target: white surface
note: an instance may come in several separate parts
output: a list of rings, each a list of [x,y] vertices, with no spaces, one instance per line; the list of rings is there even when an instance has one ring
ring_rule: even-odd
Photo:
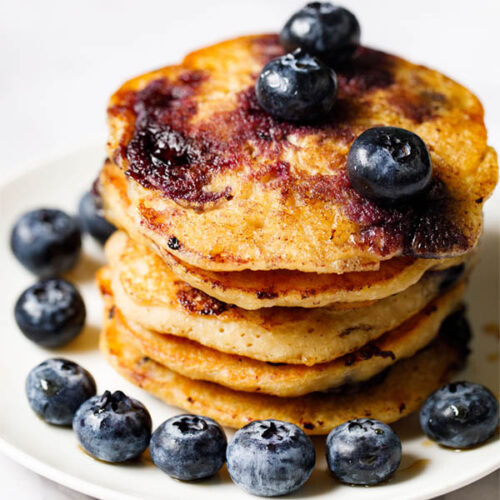
[[[292,11],[304,2],[263,0],[214,2],[194,0],[188,2],[111,0],[78,2],[56,1],[4,1],[0,5],[0,133],[2,149],[0,179],[9,176],[34,157],[51,150],[67,149],[67,145],[106,141],[104,111],[108,95],[126,78],[146,70],[176,61],[190,49],[236,34],[277,30]],[[496,53],[500,43],[498,24],[500,5],[498,1],[423,0],[410,2],[377,0],[345,1],[341,4],[351,7],[360,19],[365,43],[396,52],[408,58],[439,69],[465,84],[477,93],[485,106],[491,144],[500,149],[500,70]],[[82,498],[31,473],[0,455],[0,498]],[[472,498],[489,500],[498,497],[498,475],[494,475],[448,497],[455,499]],[[2,312],[9,316],[14,297],[30,281],[29,277],[18,278],[19,269],[2,259],[2,270],[15,272],[11,280],[2,275],[2,283],[10,286],[11,290]],[[34,201],[27,188],[35,187],[43,200],[58,205],[64,189],[56,192],[44,185],[24,186],[17,195]],[[480,335],[485,313],[495,316],[493,297],[498,299],[498,286],[476,312],[476,333]],[[498,267],[483,267],[483,276],[476,275],[475,282],[479,284],[498,279]],[[498,240],[490,237],[488,245],[492,266],[498,258]],[[62,449],[62,435],[57,432],[48,450]],[[13,328],[2,323],[0,339],[5,340]],[[9,414],[9,401],[1,398],[0,414]],[[2,385],[20,384],[9,372]],[[166,477],[160,491],[165,495],[172,490]],[[87,178],[91,178],[99,164],[89,164]],[[31,422],[27,430],[47,431]],[[21,360],[32,347],[25,343]],[[135,484],[134,476],[128,472],[126,481]],[[6,211],[2,208],[2,222],[8,222]],[[460,478],[460,469],[450,471]],[[72,172],[73,164],[67,164],[67,171]],[[47,356],[39,352],[37,361]],[[487,364],[487,360],[479,360],[479,365]],[[84,188],[74,189],[75,196]],[[493,380],[498,380],[498,374],[493,373]],[[203,488],[203,495],[212,488]],[[116,384],[124,385],[118,378]]]

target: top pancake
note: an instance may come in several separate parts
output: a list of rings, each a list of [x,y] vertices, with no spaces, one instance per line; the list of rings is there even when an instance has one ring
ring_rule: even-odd
[[[189,54],[180,65],[163,68],[127,82],[112,96],[108,111],[110,132],[108,156],[129,175],[128,192],[135,209],[137,226],[155,245],[191,265],[213,271],[290,269],[308,272],[331,273],[377,269],[381,261],[400,255],[439,258],[464,254],[474,247],[481,231],[483,203],[496,184],[497,164],[495,152],[487,146],[481,103],[468,90],[439,73],[390,55],[364,48],[359,49],[350,65],[338,71],[339,93],[333,112],[319,124],[303,126],[275,120],[257,105],[254,90],[255,79],[264,65],[282,52],[275,34],[238,38]],[[346,175],[346,158],[350,145],[362,131],[376,125],[400,126],[418,133],[429,147],[434,169],[432,187],[424,200],[403,208],[383,209],[362,198],[352,189]]]

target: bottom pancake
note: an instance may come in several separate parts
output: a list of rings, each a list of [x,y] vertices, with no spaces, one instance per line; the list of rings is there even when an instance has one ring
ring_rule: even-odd
[[[230,427],[239,428],[254,420],[273,418],[294,423],[310,434],[325,434],[338,425],[350,419],[362,417],[369,417],[390,423],[402,418],[418,408],[429,394],[447,381],[452,373],[461,366],[466,354],[463,341],[453,327],[447,327],[450,319],[444,322],[439,337],[429,346],[412,357],[398,362],[375,380],[365,383],[358,392],[342,391],[335,393],[316,393],[294,398],[286,398],[256,393],[240,392],[209,382],[194,380],[178,374],[144,355],[134,335],[123,328],[118,328],[112,309],[105,319],[101,340],[101,348],[112,365],[128,380],[168,403],[188,411],[208,416]]]

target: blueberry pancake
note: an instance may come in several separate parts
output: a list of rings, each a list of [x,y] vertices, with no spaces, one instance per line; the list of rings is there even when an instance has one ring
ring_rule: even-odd
[[[488,145],[482,106],[470,91],[437,71],[361,45],[359,25],[351,12],[317,1],[297,13],[302,22],[288,21],[281,33],[239,37],[188,54],[180,64],[165,67],[130,80],[112,95],[108,107],[109,135],[106,160],[94,188],[107,219],[119,230],[105,242],[106,265],[97,272],[97,282],[105,305],[101,347],[111,364],[127,379],[168,403],[236,428],[258,419],[278,419],[296,424],[310,434],[323,434],[350,419],[368,417],[391,423],[412,412],[465,361],[470,331],[461,304],[483,224],[482,210],[498,179],[497,153]]]
[[[368,380],[399,360],[410,357],[431,342],[436,336],[443,320],[459,306],[465,288],[464,283],[458,284],[396,328],[363,345],[359,349],[325,363],[310,365],[263,362],[240,355],[224,353],[174,335],[155,333],[125,319],[120,309],[116,306],[112,292],[108,289],[104,272],[101,276],[100,289],[108,292],[104,297],[108,307],[104,314],[109,316],[111,308],[116,328],[128,330],[143,354],[172,370],[192,379],[210,381],[237,390],[248,392],[259,392],[284,397],[299,396],[313,392],[337,388],[347,384],[359,383]],[[276,344],[273,350],[278,350],[281,344]],[[312,337],[308,342],[316,342]]]
[[[239,428],[254,420],[272,418],[294,423],[310,434],[327,434],[331,429],[352,418],[369,417],[388,423],[395,421],[418,409],[428,395],[447,381],[454,372],[461,367],[466,355],[466,349],[455,328],[451,333],[442,327],[440,336],[427,347],[410,358],[398,362],[382,374],[360,386],[345,387],[331,393],[314,393],[299,397],[278,397],[264,394],[236,391],[214,383],[191,379],[172,371],[145,355],[133,334],[121,325],[117,325],[116,316],[108,314],[105,319],[104,327],[101,337],[101,348],[108,360],[125,378],[169,404],[179,407],[187,411],[208,416],[229,427]]]
[[[110,129],[108,156],[127,176],[128,195],[132,202],[136,228],[159,248],[191,266],[213,271],[266,271],[280,269],[317,273],[339,273],[379,269],[381,262],[401,255],[422,258],[444,258],[467,254],[475,247],[482,229],[482,205],[491,193],[498,177],[496,153],[487,146],[482,105],[471,92],[440,73],[375,50],[359,47],[349,62],[337,69],[338,92],[335,104],[325,117],[304,125],[275,118],[261,108],[255,95],[255,83],[265,64],[284,53],[276,34],[236,38],[189,54],[180,65],[166,67],[128,81],[112,97],[107,111]],[[419,200],[400,206],[382,206],[360,195],[353,187],[346,168],[348,152],[355,139],[369,128],[381,125],[399,127],[418,134],[428,148],[433,167],[429,187]]]
[[[449,305],[440,308],[449,312],[463,293],[464,284],[460,285],[458,291],[446,297],[439,296],[468,273],[464,268],[427,273],[419,282],[402,292],[359,309],[342,311],[326,308],[268,308],[250,311],[226,304],[180,281],[154,252],[127,237],[124,233],[115,233],[106,244],[106,255],[110,268],[98,273],[99,287],[104,294],[108,293],[108,281],[116,304],[136,330],[145,329],[186,338],[219,351],[267,362],[310,365],[327,362],[361,348],[367,343],[398,327],[419,313],[429,308],[436,299]]]
[[[342,310],[367,306],[371,302],[400,292],[417,283],[426,272],[432,270],[439,270],[459,265],[464,261],[464,256],[445,259],[418,259],[411,257],[397,257],[386,261],[382,261],[377,271],[353,272],[341,274],[322,274],[288,270],[215,272],[193,267],[178,259],[175,255],[156,246],[150,238],[144,236],[132,217],[130,203],[127,195],[125,175],[117,166],[107,160],[102,170],[99,179],[99,189],[103,198],[106,216],[117,226],[123,229],[136,241],[142,242],[157,253],[179,279],[221,301],[251,310],[275,306],[313,308],[326,306]]]

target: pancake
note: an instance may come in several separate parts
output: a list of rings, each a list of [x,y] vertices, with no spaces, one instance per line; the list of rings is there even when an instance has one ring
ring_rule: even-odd
[[[454,332],[448,336],[442,335],[428,347],[412,357],[396,363],[381,379],[368,384],[358,392],[342,391],[332,394],[316,393],[296,398],[282,398],[263,394],[235,391],[214,383],[194,380],[178,374],[144,355],[132,334],[117,326],[116,316],[106,317],[101,338],[101,348],[110,362],[125,378],[169,404],[180,407],[186,411],[208,416],[229,427],[239,428],[254,420],[273,418],[295,423],[309,434],[325,434],[338,425],[353,418],[370,417],[389,423],[396,421],[420,407],[427,396],[447,381],[452,373],[461,366],[466,354],[463,346],[451,342]]]
[[[360,349],[328,363],[317,364],[313,366],[285,364],[271,364],[241,356],[223,353],[186,339],[171,335],[153,333],[131,322],[127,322],[110,297],[105,315],[113,314],[116,318],[116,328],[120,330],[125,329],[135,337],[142,353],[171,370],[192,379],[210,381],[236,390],[248,392],[259,392],[284,397],[295,397],[313,392],[331,390],[347,384],[356,384],[370,379],[399,360],[410,357],[431,342],[436,336],[443,320],[458,306],[464,289],[463,285],[448,292],[398,328],[384,335],[376,341],[366,344]]]
[[[382,262],[378,271],[355,272],[340,274],[323,274],[284,270],[219,272],[208,271],[188,265],[157,246],[140,232],[130,213],[130,202],[127,195],[125,174],[117,167],[107,160],[99,178],[99,189],[104,202],[105,214],[116,226],[122,228],[134,239],[155,250],[170,267],[177,277],[218,300],[251,310],[274,306],[297,307],[329,307],[342,310],[363,307],[374,301],[402,291],[414,284],[429,270],[446,268],[458,265],[463,261],[463,257],[444,259],[417,259],[409,257],[401,257]]]
[[[456,273],[451,277],[447,271],[426,274],[419,282],[403,292],[379,301],[368,307],[350,311],[338,311],[327,309],[275,308],[250,311],[231,306],[212,298],[177,279],[159,257],[145,247],[128,238],[124,233],[115,233],[108,241],[105,248],[107,259],[111,264],[111,273],[101,272],[98,279],[101,290],[106,291],[108,274],[111,280],[111,286],[117,305],[129,321],[139,325],[143,328],[184,337],[220,351],[240,355],[268,362],[312,365],[332,360],[357,349],[402,324],[427,307],[442,292],[464,274]],[[460,285],[460,291],[450,303],[457,301],[464,286]],[[442,303],[449,299],[441,298]]]
[[[189,54],[180,65],[169,66],[128,81],[111,98],[108,109],[109,134],[108,157],[128,175],[128,190],[137,229],[153,241],[156,246],[192,266],[213,271],[269,270],[284,269],[320,273],[339,273],[379,269],[380,262],[402,255],[424,258],[443,258],[466,254],[474,248],[481,232],[483,203],[491,193],[497,180],[497,161],[495,151],[487,146],[482,106],[476,97],[462,86],[439,73],[388,54],[361,47],[347,66],[338,70],[338,99],[330,115],[317,124],[301,125],[275,120],[258,106],[253,85],[265,63],[282,53],[277,34],[236,38]],[[378,125],[403,127],[416,133],[426,142],[433,164],[432,187],[422,200],[402,207],[382,208],[360,196],[351,186],[346,175],[346,156],[353,141],[363,130]]]

